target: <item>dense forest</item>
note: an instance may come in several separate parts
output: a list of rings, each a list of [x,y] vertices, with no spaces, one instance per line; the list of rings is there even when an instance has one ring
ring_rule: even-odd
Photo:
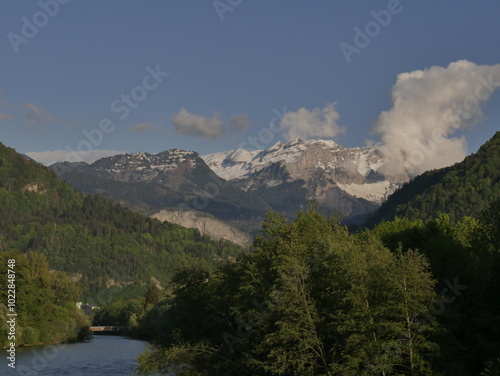
[[[5,287],[0,290],[0,347],[8,347],[12,341],[18,346],[64,342],[80,340],[85,336],[90,325],[88,318],[75,305],[81,294],[81,287],[64,273],[50,270],[44,255],[34,252],[20,253],[12,252],[0,252],[0,264],[4,268],[0,276],[0,284]],[[9,330],[11,326],[7,321],[13,318],[15,322],[15,333]],[[7,316],[14,311],[17,316]],[[7,305],[9,301],[14,305]],[[8,278],[12,274],[14,278]],[[7,270],[12,270],[8,274]],[[12,311],[7,309],[12,307]]]
[[[132,332],[155,339],[155,345],[141,356],[139,372],[144,375],[172,371],[177,375],[428,375],[498,375],[500,364],[500,275],[499,200],[488,207],[478,219],[466,217],[453,224],[446,214],[429,221],[403,219],[384,223],[372,230],[351,234],[335,220],[326,218],[313,210],[298,213],[293,222],[273,212],[264,221],[262,234],[255,240],[252,252],[213,271],[197,267],[181,270],[173,277],[174,290],[162,299],[152,290],[140,301],[113,307],[115,315],[122,314],[122,322],[129,320]],[[105,314],[114,316],[111,308]]]
[[[122,298],[135,297],[144,294],[152,278],[165,287],[176,269],[190,265],[202,265],[210,269],[223,259],[237,255],[244,250],[230,242],[213,240],[207,236],[201,236],[199,231],[156,220],[131,211],[107,199],[77,192],[48,169],[19,155],[15,151],[0,144],[0,233],[0,251],[17,251],[22,254],[32,251],[45,255],[50,269],[66,272],[83,286],[83,300],[100,305]]]
[[[478,216],[488,205],[491,201],[500,199],[500,130],[480,148],[478,152],[467,157],[463,161],[452,166],[436,170],[428,171],[416,177],[390,196],[367,222],[368,227],[386,220],[391,220],[397,217],[427,220],[435,218],[441,213],[447,213],[453,222],[460,220],[463,216]]]

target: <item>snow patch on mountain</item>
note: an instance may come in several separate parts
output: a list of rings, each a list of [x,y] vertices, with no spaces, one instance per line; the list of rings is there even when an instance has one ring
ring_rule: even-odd
[[[143,152],[122,154],[100,159],[88,167],[100,176],[123,182],[150,182],[154,180],[158,183],[167,183],[173,174],[182,173],[182,170],[196,167],[199,162],[204,163],[199,157],[198,153],[190,151],[186,151],[178,149],[172,149],[156,154],[151,154]]]
[[[244,149],[232,150],[202,156],[206,163],[217,175],[227,180],[246,180],[242,187],[254,186],[252,182],[263,170],[272,165],[277,165],[281,168],[285,168],[291,180],[302,179],[308,182],[311,176],[320,174],[329,179],[341,189],[352,196],[364,199],[379,204],[399,186],[377,172],[382,165],[382,156],[375,148],[367,147],[345,148],[331,140],[316,139],[304,141],[300,139],[294,139],[288,143],[278,142],[266,150],[260,150],[248,151]],[[264,185],[271,188],[284,182],[269,176],[270,180]]]
[[[276,162],[282,162],[286,164],[293,164],[299,162],[307,152],[317,148],[321,157],[316,160],[316,167],[328,171],[343,167],[349,169],[352,165],[363,177],[372,171],[376,171],[381,164],[381,158],[377,158],[376,150],[371,148],[345,148],[330,140],[324,140],[318,139],[305,141],[296,139],[284,145],[281,141],[265,150],[248,151],[244,149],[231,150],[202,156],[209,167],[218,175],[226,180],[239,179],[248,177],[254,173],[263,169]]]
[[[398,187],[393,183],[386,181],[379,181],[379,182],[363,184],[343,184],[337,183],[337,186],[341,189],[354,197],[363,198],[369,201],[374,202],[381,204],[387,197],[391,193]]]

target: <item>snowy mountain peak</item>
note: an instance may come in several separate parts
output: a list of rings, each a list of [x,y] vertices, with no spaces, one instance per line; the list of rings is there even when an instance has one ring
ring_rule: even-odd
[[[317,139],[312,140],[311,139],[309,143],[312,145],[318,145],[322,146],[326,148],[334,149],[336,148],[340,149],[344,149],[344,148],[332,140],[325,140],[317,138]]]
[[[267,150],[268,151],[276,150],[279,149],[283,148],[285,144],[281,141],[279,141],[276,143]]]
[[[305,157],[316,160],[312,165],[328,171],[332,171],[339,168],[348,169],[355,168],[361,175],[365,176],[372,171],[376,171],[379,167],[377,163],[380,157],[376,155],[375,149],[367,148],[345,148],[330,140],[315,139],[305,141],[297,138],[285,144],[281,140],[266,150],[260,150],[248,151],[244,149],[231,150],[202,156],[206,163],[222,178],[231,180],[246,177],[267,167],[274,163],[292,164],[297,163]]]
[[[244,149],[240,149],[201,156],[210,168],[221,177],[227,180],[239,181],[239,186],[247,190],[255,190],[260,186],[273,187],[291,181],[305,181],[306,186],[316,185],[316,194],[310,197],[315,197],[327,187],[334,186],[354,197],[362,198],[379,205],[392,191],[399,187],[377,171],[382,163],[382,157],[376,149],[367,147],[346,148],[331,140],[315,139],[306,141],[297,138],[285,144],[279,141],[266,150],[260,150],[248,151]]]
[[[332,140],[324,140],[319,138],[308,140],[304,140],[297,138],[292,140],[285,144],[281,141],[279,141],[265,151],[268,153],[279,149],[287,149],[292,148],[299,145],[305,145],[307,148],[313,145],[317,145],[332,149],[337,148],[344,148]]]
[[[142,152],[122,154],[100,159],[91,165],[92,169],[102,176],[121,181],[145,182],[157,179],[163,180],[168,179],[168,176],[182,166],[182,168],[195,168],[199,162],[203,163],[196,152],[186,151],[178,149],[172,149],[156,154],[151,154]]]
[[[143,152],[139,152],[130,154],[128,154],[134,158],[141,159],[149,159],[151,156],[151,154]]]
[[[306,142],[299,138],[296,138],[290,141],[284,146],[285,148],[292,147],[296,145],[303,144]]]
[[[231,162],[250,162],[255,156],[261,152],[260,150],[254,151],[248,151],[245,149],[237,149],[228,154],[225,160],[226,161],[230,163]]]

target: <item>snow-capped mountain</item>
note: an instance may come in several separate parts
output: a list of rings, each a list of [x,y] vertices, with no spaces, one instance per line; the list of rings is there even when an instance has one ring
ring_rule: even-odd
[[[270,208],[260,197],[240,189],[220,178],[210,170],[202,158],[196,152],[173,149],[156,154],[142,153],[123,154],[102,158],[89,165],[85,163],[57,163],[50,167],[74,187],[86,193],[103,195],[124,203],[135,209],[149,214],[165,208],[186,208],[208,212],[218,218],[232,220],[255,216],[263,216]]]
[[[273,201],[283,198],[291,189],[296,191],[290,199],[302,201],[314,199],[327,208],[336,210],[348,217],[362,216],[380,205],[401,184],[377,172],[382,164],[382,157],[377,149],[369,147],[345,148],[333,141],[317,139],[304,141],[299,138],[287,143],[278,142],[267,150],[248,151],[241,149],[205,155],[202,157],[210,168],[221,177],[232,182],[242,189],[259,194],[273,207]]]
[[[241,149],[211,154],[200,157],[196,152],[173,149],[156,154],[140,153],[124,154],[103,158],[89,165],[84,163],[59,163],[50,167],[69,183],[82,192],[107,196],[124,203],[135,209],[151,214],[166,208],[188,207],[207,212],[220,219],[237,221],[259,218],[272,209],[290,214],[306,206],[309,200],[317,201],[321,210],[335,213],[351,222],[358,222],[379,207],[386,197],[399,187],[399,182],[388,178],[379,172],[383,158],[375,148],[345,148],[332,141],[318,139],[305,141],[297,139],[285,144],[280,141],[267,150],[248,151]]]
[[[123,182],[138,182],[168,184],[172,183],[171,176],[200,166],[203,162],[196,152],[180,150],[181,149],[172,149],[156,154],[142,153],[122,154],[100,159],[95,162],[91,165],[92,170],[100,176]]]
[[[329,178],[341,189],[351,195],[379,204],[400,185],[378,173],[378,170],[382,164],[382,158],[379,152],[374,148],[367,147],[359,148],[345,148],[330,140],[324,140],[318,139],[305,141],[297,139],[285,144],[280,141],[267,150],[248,151],[244,149],[233,150],[201,156],[210,168],[221,177],[227,180],[245,180],[244,188],[249,189],[255,188],[251,178],[275,164],[286,167],[288,174],[285,181],[282,176],[275,180],[265,182],[266,187],[272,187],[287,181],[301,179],[308,181],[315,175],[322,173]]]

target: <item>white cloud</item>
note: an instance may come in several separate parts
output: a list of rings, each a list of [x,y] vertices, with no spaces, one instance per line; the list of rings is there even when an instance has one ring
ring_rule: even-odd
[[[25,124],[30,127],[31,127],[38,123],[56,122],[58,120],[50,114],[47,110],[32,103],[25,103],[23,107],[24,113],[26,120]]]
[[[305,139],[317,137],[332,138],[339,134],[345,133],[345,128],[338,125],[337,122],[339,120],[340,116],[335,108],[336,103],[327,103],[324,108],[315,108],[310,111],[304,108],[300,108],[297,112],[288,112],[284,114],[281,120],[281,125],[283,128],[283,137],[289,140],[297,138]]]
[[[247,114],[241,113],[243,114],[237,114],[232,117],[230,123],[231,121],[231,129],[234,130],[238,131],[242,131],[249,127],[251,123],[251,122]]]
[[[124,154],[125,152],[118,151],[104,150],[93,150],[86,152],[69,152],[65,150],[60,150],[40,152],[30,152],[24,153],[28,156],[36,161],[45,165],[49,166],[57,162],[81,162],[92,163],[99,159],[119,154]]]
[[[139,133],[146,132],[152,130],[155,125],[155,123],[151,122],[142,122],[144,123],[139,123],[129,127],[129,130],[133,132]]]
[[[381,170],[384,174],[405,173],[414,176],[430,169],[441,168],[462,160],[466,154],[466,140],[462,137],[457,137],[457,131],[467,129],[481,122],[484,118],[483,107],[490,97],[492,92],[500,85],[500,64],[491,66],[475,64],[466,60],[461,60],[451,63],[446,67],[434,66],[428,69],[399,74],[396,82],[391,91],[393,107],[379,115],[373,129],[374,133],[380,135],[381,143],[377,146],[384,156],[385,163]]]
[[[224,123],[219,119],[219,115],[216,113],[209,117],[204,117],[189,113],[183,108],[179,112],[172,115],[172,121],[176,131],[179,134],[200,137],[208,139],[214,139],[218,138],[224,134],[226,130]]]
[[[186,109],[182,108],[179,112],[175,113],[171,117],[176,133],[179,134],[208,139],[216,139],[221,137],[229,131],[234,132],[241,132],[250,126],[251,122],[247,114],[237,114],[232,116],[228,125],[222,120],[220,118],[220,113],[214,112],[211,116],[205,117],[189,113]]]
[[[13,119],[13,116],[11,114],[1,113],[0,114],[0,122],[1,122]]]
[[[7,121],[13,119],[14,117],[12,114],[4,112],[4,108],[5,109],[8,111],[11,106],[6,102],[2,101],[1,103],[0,101],[0,122]],[[1,88],[0,91],[0,100],[4,100],[3,99],[5,95],[4,91]]]

